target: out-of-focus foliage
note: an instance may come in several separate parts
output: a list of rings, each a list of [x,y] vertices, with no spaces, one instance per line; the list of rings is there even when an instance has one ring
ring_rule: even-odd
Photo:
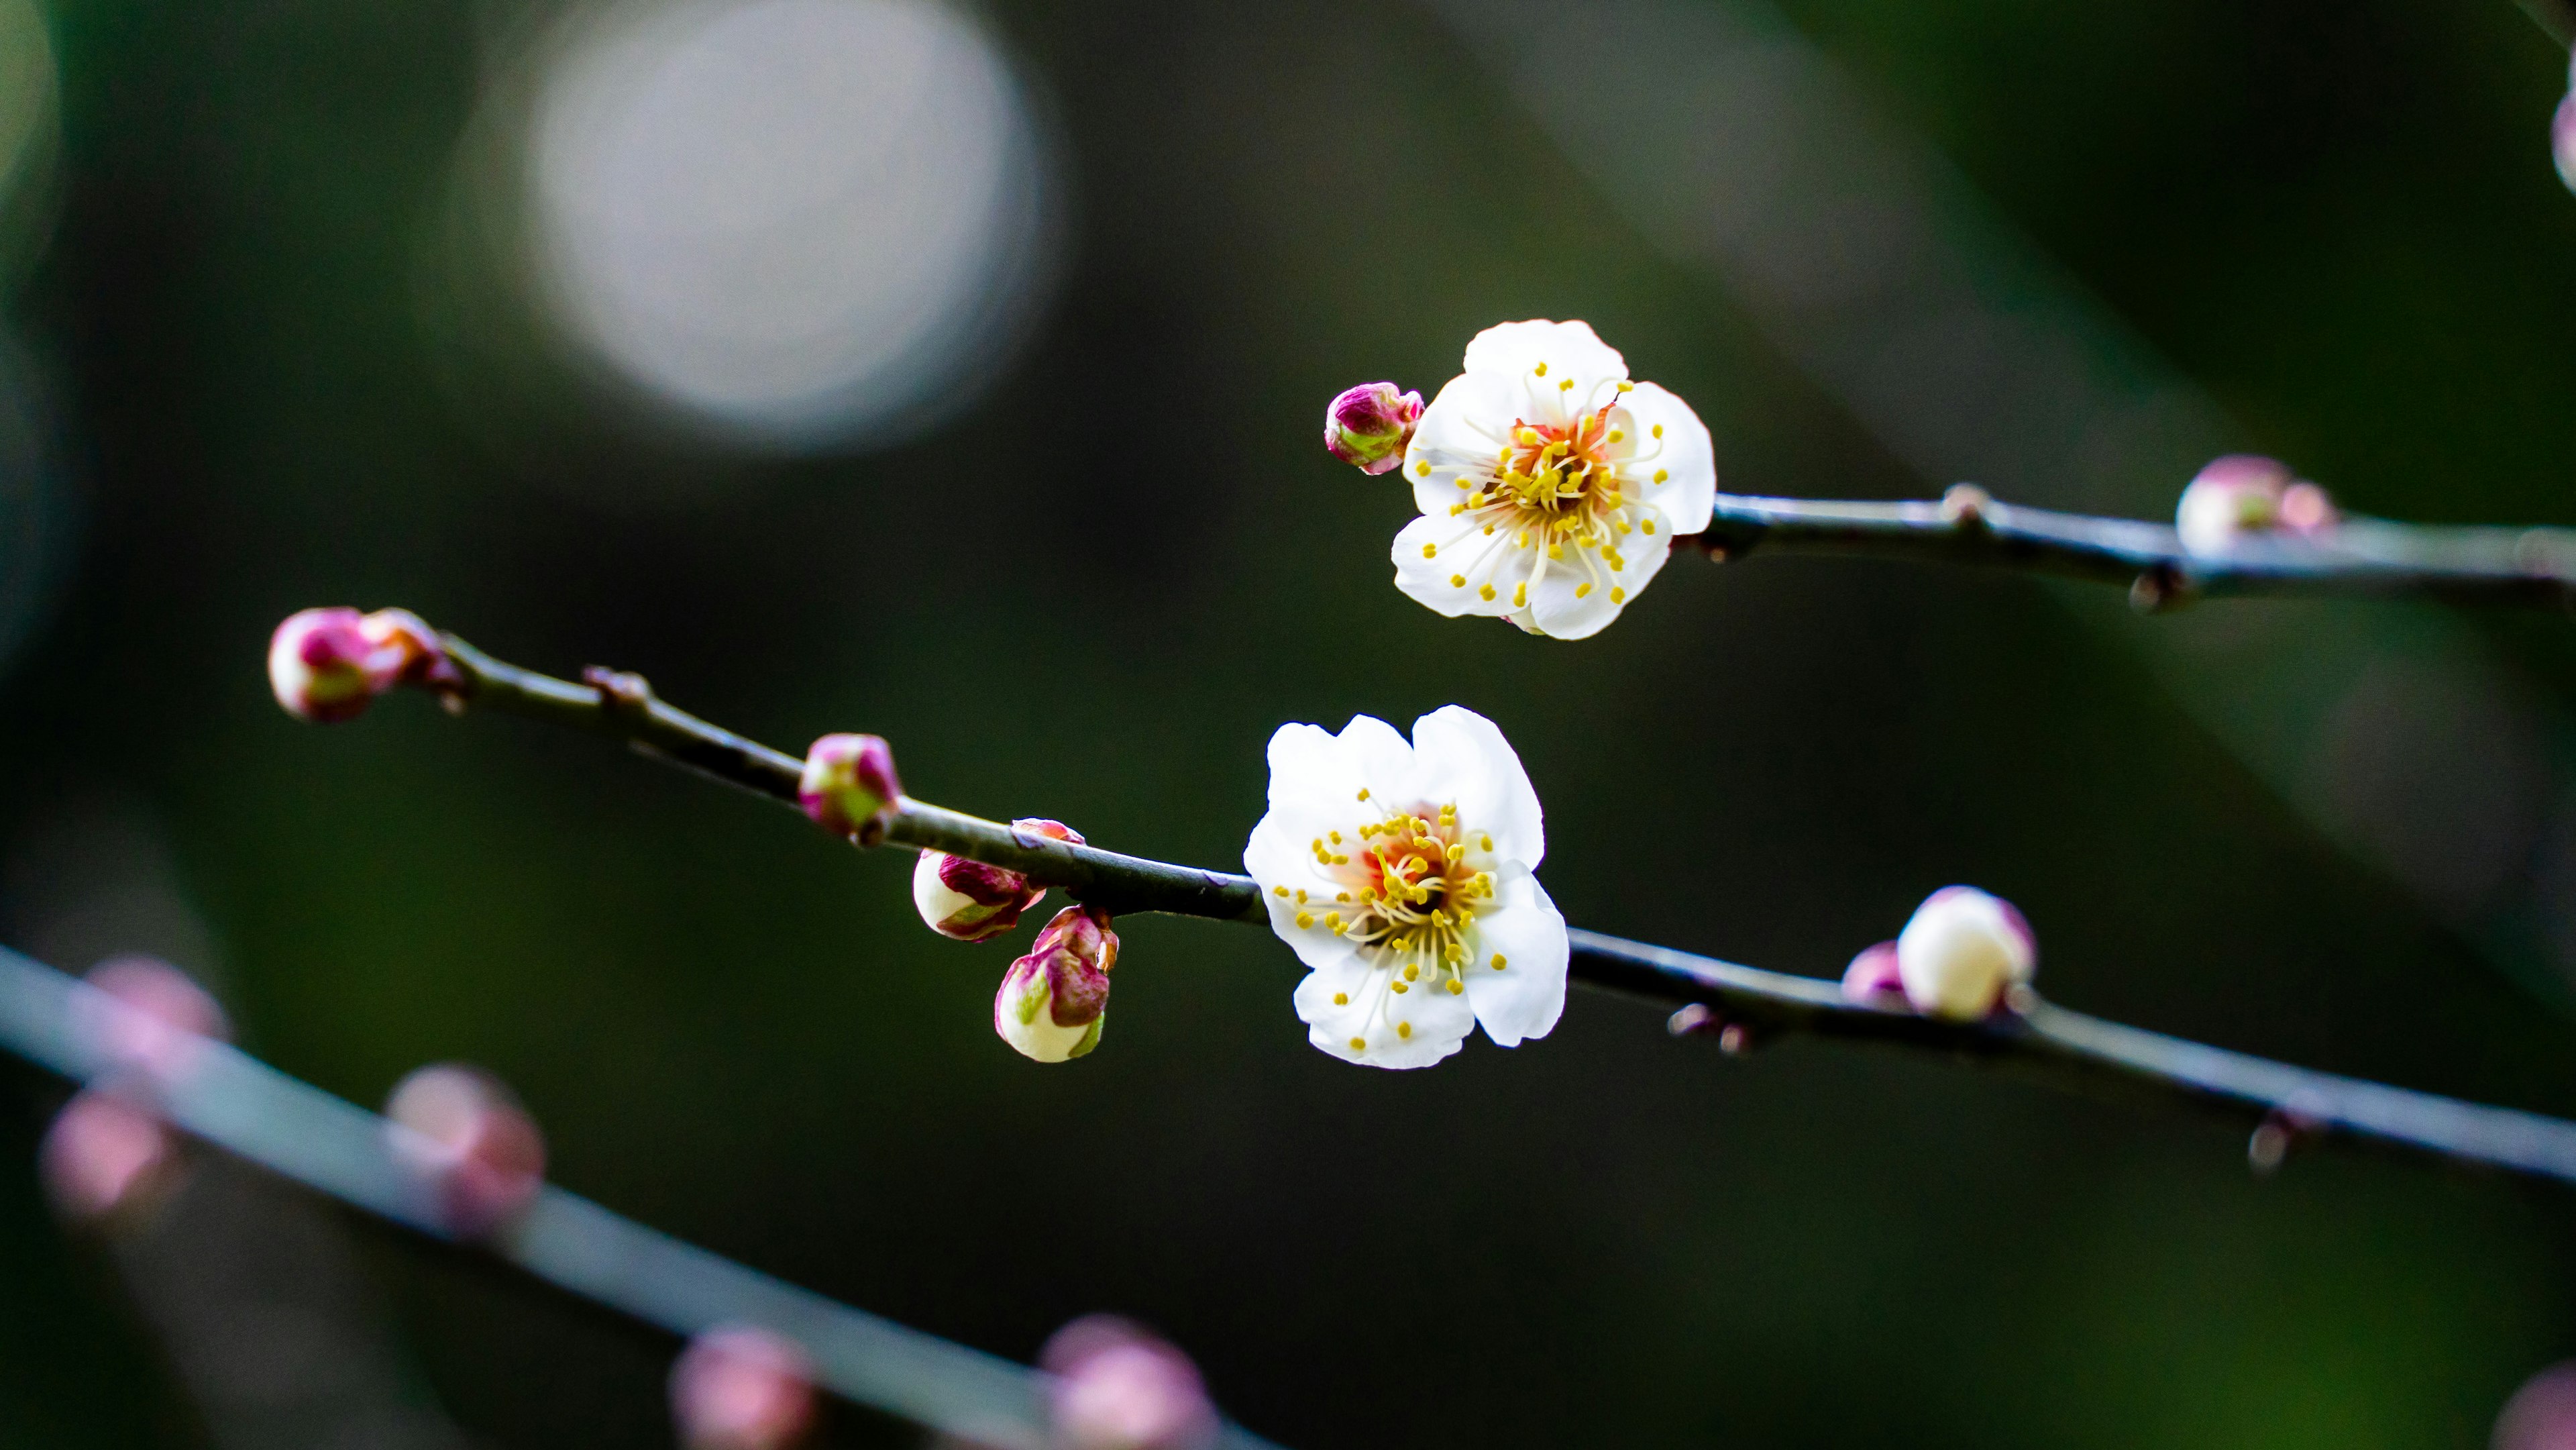
[[[547,399],[496,426],[442,311],[457,172],[496,56],[545,14],[421,0],[110,0],[51,13],[61,99],[60,220],[12,318],[87,509],[85,536],[47,535],[62,585],[0,686],[5,929],[33,947],[68,887],[38,867],[65,816],[140,801],[251,1049],[362,1102],[431,1058],[491,1066],[544,1121],[562,1183],[817,1289],[1008,1355],[1095,1308],[1147,1319],[1199,1357],[1222,1404],[1286,1444],[2472,1445],[2523,1376],[2576,1347],[2566,1201],[2331,1150],[2250,1180],[2238,1129],[1818,1043],[1729,1062],[1622,1002],[1578,995],[1554,1037],[1409,1076],[1359,1072],[1308,1049],[1287,1002],[1298,968],[1266,933],[1189,921],[1124,921],[1114,1028],[1075,1065],[1031,1065],[992,1037],[991,993],[1025,935],[970,948],[920,928],[903,859],[838,851],[797,818],[582,740],[398,701],[331,731],[282,718],[260,674],[268,627],[305,604],[406,605],[518,661],[641,669],[672,699],[789,749],[841,728],[887,735],[915,794],[982,814],[1054,816],[1110,847],[1225,865],[1262,809],[1261,744],[1276,723],[1469,705],[1503,725],[1548,805],[1547,886],[1574,922],[1824,975],[1954,879],[2009,895],[2039,932],[2042,987],[2073,1006],[2317,1065],[2564,1113],[2571,1027],[2284,808],[2103,639],[2029,581],[1864,563],[1683,561],[1610,632],[1578,648],[1430,615],[1394,592],[1383,550],[1411,504],[1315,446],[1317,410],[1353,381],[1437,387],[1474,330],[1504,318],[1581,316],[1712,424],[1723,487],[1759,493],[1923,493],[1713,292],[1658,260],[1428,14],[1330,3],[998,5],[988,15],[1040,109],[1064,197],[1054,300],[1014,363],[963,414],[893,450],[783,457],[682,450]],[[1792,18],[2274,450],[2363,510],[2414,517],[2575,522],[2576,213],[2546,149],[2565,64],[2503,0],[2070,8],[1920,1],[1791,7]],[[451,1256],[370,1234],[371,1257],[431,1387],[490,1444],[663,1444],[663,1341]],[[100,1260],[47,1223],[26,1167],[0,1176],[0,1444],[196,1443]],[[2576,694],[2564,619],[2479,619],[2551,696]],[[5,1158],[25,1166],[56,1089],[15,1073]],[[903,1444],[912,1431],[845,1417],[835,1438]]]

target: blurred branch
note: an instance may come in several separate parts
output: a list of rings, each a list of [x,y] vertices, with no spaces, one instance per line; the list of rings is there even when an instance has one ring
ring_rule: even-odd
[[[1757,550],[1925,559],[2011,568],[2130,584],[2133,602],[2146,609],[2169,607],[2202,595],[2318,593],[2429,597],[2463,603],[2564,605],[2576,599],[2576,529],[2422,526],[2352,516],[2313,534],[2282,532],[2241,536],[2224,554],[2191,554],[2171,526],[2003,504],[1964,484],[1939,501],[1877,502],[1761,498],[1720,494],[1710,529],[1692,539],[1718,560],[1732,560]]]
[[[1571,976],[1592,986],[1680,1008],[1672,1021],[1676,1032],[1711,1033],[1733,1049],[1789,1032],[1881,1042],[2029,1069],[2055,1080],[2112,1080],[2152,1095],[2260,1110],[2274,1139],[2335,1131],[2456,1160],[2576,1183],[2576,1123],[2469,1103],[2295,1067],[2109,1022],[2054,1006],[2022,988],[2008,1011],[1978,1023],[1935,1020],[1898,1006],[1848,1000],[1837,982],[1753,968],[1575,929]],[[448,634],[441,636],[466,678],[447,698],[573,724],[628,740],[641,750],[792,804],[800,767],[791,759],[656,700],[639,677],[594,669],[580,686],[501,663]],[[1185,867],[1050,841],[906,798],[885,840],[1005,866],[1111,910],[1148,911],[1267,924],[1256,884],[1247,876]],[[2073,516],[1999,508],[2021,537]],[[1800,505],[1825,509],[1926,510],[1930,505]],[[2119,529],[2171,533],[2117,521],[2087,520]]]
[[[548,1185],[527,1209],[486,1242],[491,1252],[554,1285],[686,1337],[723,1324],[757,1324],[792,1339],[811,1357],[818,1382],[842,1396],[996,1450],[1048,1450],[1053,1445],[1041,1373],[829,1300],[646,1227],[576,1195]],[[394,1148],[395,1125],[219,1042],[200,1039],[178,1068],[151,1081],[154,1106],[169,1122],[221,1148],[346,1203],[430,1236],[453,1241],[430,1190]],[[73,1079],[134,1085],[127,1064],[102,1043],[164,1029],[115,997],[0,947],[0,1046]],[[1229,1425],[1219,1443],[1226,1450],[1268,1450],[1269,1443]]]

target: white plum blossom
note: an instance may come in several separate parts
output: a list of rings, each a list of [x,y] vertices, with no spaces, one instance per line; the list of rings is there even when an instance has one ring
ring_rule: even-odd
[[[2009,988],[2030,982],[2036,970],[2036,938],[2020,912],[2006,901],[1970,886],[1949,886],[1936,891],[1920,905],[1895,942],[1896,972],[1905,996],[1919,1013],[1956,1020],[1973,1020],[1990,1015]]]
[[[1583,322],[1525,321],[1488,328],[1466,348],[1463,373],[1445,386],[1421,416],[1405,453],[1403,471],[1423,516],[1399,533],[1392,550],[1400,590],[1445,616],[1499,616],[1534,634],[1579,640],[1605,628],[1663,567],[1674,536],[1701,533],[1711,521],[1717,478],[1710,433],[1685,402],[1653,383],[1630,383],[1625,361]]]
[[[1570,954],[1565,920],[1532,874],[1545,853],[1541,805],[1518,758],[1492,721],[1452,705],[1418,719],[1410,743],[1383,720],[1357,716],[1338,735],[1309,724],[1284,725],[1269,741],[1269,808],[1245,848],[1245,867],[1261,888],[1274,930],[1311,970],[1293,996],[1316,1047],[1348,1061],[1387,1068],[1427,1067],[1457,1051],[1475,1024],[1506,1048],[1549,1033],[1563,1010]]]

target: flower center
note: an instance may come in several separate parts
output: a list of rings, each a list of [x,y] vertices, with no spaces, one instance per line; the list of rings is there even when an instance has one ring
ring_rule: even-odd
[[[1493,492],[1519,504],[1522,509],[1558,521],[1615,506],[1621,494],[1615,466],[1605,457],[1610,431],[1607,419],[1611,404],[1578,415],[1565,427],[1516,420],[1497,464]]]
[[[1301,927],[1318,914],[1327,928],[1359,945],[1375,965],[1393,968],[1397,975],[1393,988],[1398,995],[1428,978],[1428,986],[1461,993],[1468,959],[1467,932],[1474,922],[1478,903],[1494,896],[1495,875],[1470,863],[1491,851],[1490,838],[1461,826],[1454,805],[1417,804],[1358,825],[1355,841],[1336,831],[1311,843],[1319,865],[1338,887],[1333,903],[1309,901],[1305,892],[1297,893]]]

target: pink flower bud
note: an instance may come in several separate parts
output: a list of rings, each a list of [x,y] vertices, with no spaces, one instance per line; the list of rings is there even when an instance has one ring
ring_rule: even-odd
[[[1851,961],[1841,981],[1843,996],[1857,1002],[1870,1002],[1886,994],[1902,994],[1903,988],[1896,941],[1886,941],[1866,948]]]
[[[2177,507],[2176,528],[2187,551],[2198,554],[2222,553],[2243,535],[2280,530],[2308,534],[2334,525],[2338,516],[2326,491],[2313,483],[2297,480],[2286,465],[2267,457],[2240,454],[2223,456],[2206,465],[2185,490]]]
[[[1099,1041],[1119,942],[1106,911],[1077,905],[1061,911],[1041,931],[1031,952],[1012,963],[995,998],[994,1022],[997,1033],[1017,1051],[1038,1062],[1061,1062],[1089,1053]]]
[[[398,684],[453,685],[460,679],[433,630],[410,612],[393,608],[363,615],[351,608],[307,608],[285,619],[273,634],[268,663],[273,692],[281,705],[297,718],[329,724],[361,715],[375,697]]]
[[[1399,391],[1390,381],[1352,387],[1336,397],[1329,406],[1324,432],[1325,445],[1334,456],[1374,476],[1397,468],[1425,407],[1419,393]]]
[[[941,935],[968,942],[982,941],[1014,929],[1023,913],[1043,899],[1047,888],[1033,884],[1022,873],[933,851],[921,852],[913,878],[914,901],[925,923]],[[1026,818],[1013,821],[1014,832],[1082,844],[1082,835],[1053,820]]]
[[[1920,1013],[1957,1020],[1974,1020],[1991,1014],[2009,988],[2029,981],[2036,971],[2036,941],[2026,921],[2011,904],[1975,888],[1951,885],[1933,893],[1916,911],[1895,943],[1899,976],[1906,998]]]
[[[1065,1450],[1206,1450],[1217,1438],[1218,1418],[1194,1364],[1176,1348],[1134,1324],[1114,1316],[1096,1315],[1074,1321],[1051,1337],[1040,1356],[1040,1366],[1053,1377],[1049,1400],[1056,1443]]]
[[[179,1077],[192,1063],[205,1041],[229,1039],[229,1021],[215,1000],[181,971],[148,956],[123,956],[95,967],[84,979],[126,1010],[78,1011],[79,1026],[95,1046],[117,1066],[165,1081]]]
[[[799,784],[799,804],[812,819],[835,834],[857,838],[862,845],[873,845],[880,839],[902,793],[887,741],[874,735],[841,733],[822,736],[811,745]]]
[[[144,1209],[174,1181],[178,1166],[177,1136],[155,1115],[106,1091],[90,1090],[75,1096],[49,1127],[40,1146],[40,1175],[59,1213],[76,1222],[95,1222],[126,1211]]]
[[[2489,1442],[2493,1450],[2576,1450],[2576,1361],[2564,1361],[2541,1370],[2520,1387],[2501,1410]]]
[[[439,1064],[418,1069],[400,1081],[387,1103],[386,1115],[399,1131],[390,1134],[391,1145],[429,1192],[441,1221],[453,1234],[479,1238],[504,1224],[532,1202],[543,1182],[546,1149],[539,1128],[506,1087],[488,1074],[463,1065]]]
[[[726,1325],[698,1334],[674,1364],[668,1390],[681,1442],[690,1450],[780,1450],[801,1440],[811,1428],[818,1412],[811,1362],[800,1346],[768,1330],[747,1325]]]
[[[2551,127],[2551,141],[2554,162],[2563,184],[2576,191],[2576,92],[2572,92],[2560,104],[2554,115]]]

